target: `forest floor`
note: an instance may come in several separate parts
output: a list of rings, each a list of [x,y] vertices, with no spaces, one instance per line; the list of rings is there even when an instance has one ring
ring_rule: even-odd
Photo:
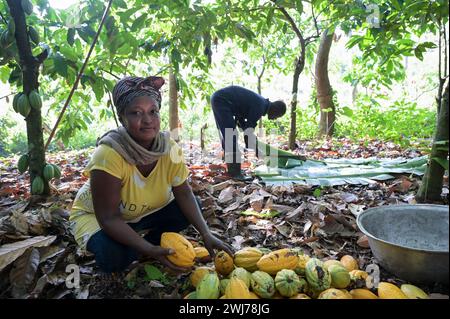
[[[137,298],[181,298],[194,288],[189,286],[189,274],[175,274],[167,271],[155,262],[135,263],[125,273],[106,276],[100,273],[92,256],[80,250],[69,231],[68,212],[78,190],[87,179],[81,173],[89,160],[92,149],[87,150],[53,153],[48,155],[47,161],[60,166],[62,173],[61,179],[52,181],[52,195],[46,199],[39,196],[29,196],[29,174],[19,175],[16,166],[17,159],[0,159],[0,298]],[[358,260],[360,269],[365,269],[370,264],[377,263],[371,252],[367,238],[357,229],[356,216],[365,209],[382,205],[415,203],[414,197],[419,187],[420,177],[398,174],[395,179],[366,185],[347,185],[331,187],[293,186],[265,186],[257,177],[250,183],[235,182],[225,177],[225,167],[217,151],[203,152],[197,145],[185,145],[186,161],[191,172],[189,181],[194,193],[201,198],[204,217],[213,233],[233,246],[235,250],[248,246],[269,248],[273,250],[288,247],[300,247],[306,254],[323,259],[340,257],[349,253]],[[313,159],[338,158],[365,158],[375,156],[381,158],[413,158],[424,155],[419,149],[403,149],[393,143],[371,140],[354,143],[346,139],[319,142],[301,141],[296,152]],[[448,287],[440,285],[420,286],[427,293],[436,298],[448,298]],[[202,245],[201,237],[191,226],[182,233],[195,245]],[[70,287],[73,278],[71,265],[76,265],[80,271],[80,287]],[[381,268],[381,280],[399,284],[404,282]],[[445,177],[441,204],[448,205],[449,201],[448,177]],[[250,174],[257,160],[250,156],[242,166]],[[8,249],[3,251],[1,245],[7,245]],[[250,210],[254,214],[241,214]]]

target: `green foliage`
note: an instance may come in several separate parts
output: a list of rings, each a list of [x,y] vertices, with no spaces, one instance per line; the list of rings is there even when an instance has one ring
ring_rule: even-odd
[[[144,266],[145,274],[146,274],[144,279],[147,281],[155,280],[159,281],[163,284],[167,284],[171,282],[170,281],[167,277],[167,275],[162,272],[156,267],[152,265],[148,264]]]
[[[396,101],[390,106],[385,108],[378,106],[376,100],[364,95],[358,102],[356,109],[352,109],[352,114],[349,116],[340,117],[336,125],[336,137],[351,137],[357,139],[368,137],[383,140],[389,140],[404,146],[409,146],[412,142],[432,137],[436,123],[436,114],[428,109],[418,107],[416,103],[407,101],[403,99]]]
[[[16,128],[16,122],[10,119],[8,115],[0,118],[0,156],[7,156],[12,154],[27,153],[27,140],[24,131],[18,131]]]

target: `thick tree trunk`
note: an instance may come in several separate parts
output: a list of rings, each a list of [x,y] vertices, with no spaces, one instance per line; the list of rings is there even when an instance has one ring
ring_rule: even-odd
[[[439,141],[449,141],[449,92],[448,81],[447,81],[441,101],[437,122],[436,132],[428,166],[417,194],[416,197],[417,202],[431,202],[440,200],[442,191],[443,177],[445,171],[443,167],[434,159],[437,158],[444,161],[447,160],[448,154],[448,148],[444,150],[443,146],[435,143]]]
[[[335,107],[333,100],[333,94],[328,75],[328,66],[329,54],[333,39],[334,33],[329,34],[327,29],[322,35],[320,45],[317,54],[315,69],[315,78],[317,93],[317,97],[320,107],[319,136],[332,136],[334,132],[334,125],[336,116]]]
[[[14,19],[16,28],[15,37],[20,59],[20,64],[23,74],[23,92],[28,95],[33,90],[37,90],[39,86],[38,79],[40,62],[33,56],[31,46],[28,37],[27,26],[24,12],[21,6],[21,2],[16,0],[7,0],[11,15]],[[32,109],[25,119],[27,128],[27,137],[28,145],[30,182],[32,182],[36,176],[42,176],[43,169],[45,165],[45,155],[43,135],[41,110]],[[48,195],[50,191],[48,183],[44,181],[44,195]]]
[[[175,141],[179,141],[179,127],[178,104],[178,92],[177,88],[176,77],[172,69],[169,74],[169,124],[170,128],[171,136]]]

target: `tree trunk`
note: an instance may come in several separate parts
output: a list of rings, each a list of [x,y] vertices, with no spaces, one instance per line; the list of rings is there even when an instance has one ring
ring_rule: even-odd
[[[295,148],[295,142],[297,133],[296,130],[296,108],[297,104],[298,86],[299,77],[304,68],[305,62],[305,46],[303,41],[301,41],[301,54],[297,59],[293,77],[292,97],[291,106],[291,124],[289,138],[289,149],[292,150]]]
[[[358,94],[358,87],[359,81],[355,82],[352,88],[352,104],[355,108],[356,106],[356,105]]]
[[[320,45],[317,54],[315,69],[315,78],[317,93],[317,98],[320,106],[321,114],[320,112],[319,136],[332,136],[334,132],[334,126],[336,115],[335,110],[335,106],[333,102],[333,94],[328,75],[328,66],[329,54],[333,39],[334,33],[329,34],[327,29],[322,34]]]
[[[262,80],[262,78],[264,71],[265,68],[264,67],[260,75],[258,75],[257,80],[258,78],[257,85],[257,90],[258,94],[262,94],[261,84]],[[258,136],[261,137],[263,136],[263,124],[262,117],[258,122]]]
[[[444,145],[437,145],[436,142],[441,141],[449,141],[449,93],[448,80],[441,100],[440,110],[438,115],[436,131],[428,165],[420,187],[416,196],[417,202],[428,202],[439,201],[441,197],[443,181],[443,176],[446,170],[434,159],[437,158],[446,161],[448,156],[448,147],[446,150],[442,149]]]
[[[172,69],[170,70],[169,77],[169,124],[170,128],[171,136],[175,141],[179,142],[179,127],[178,104],[178,92],[177,88],[176,77]]]
[[[38,79],[40,62],[33,56],[31,46],[29,41],[25,14],[21,6],[21,2],[16,0],[7,0],[11,15],[15,22],[16,29],[15,34],[15,38],[20,59],[20,64],[23,75],[23,93],[28,94],[33,90],[37,90],[39,86]],[[30,185],[36,176],[42,176],[45,163],[45,155],[43,135],[41,110],[31,108],[31,111],[25,119],[27,128],[27,136],[29,160]],[[44,179],[44,195],[48,195],[50,191],[48,183]]]

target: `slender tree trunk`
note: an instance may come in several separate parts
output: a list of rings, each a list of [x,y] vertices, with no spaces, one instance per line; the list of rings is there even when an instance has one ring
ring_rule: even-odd
[[[179,127],[178,104],[178,92],[177,88],[176,77],[172,68],[169,74],[169,124],[170,128],[171,136],[175,141],[179,142]]]
[[[305,62],[305,46],[303,41],[301,41],[301,53],[296,62],[293,78],[292,94],[291,107],[291,124],[289,138],[289,149],[292,150],[295,148],[295,142],[297,134],[296,127],[296,109],[297,105],[298,87],[299,77],[304,68]]]
[[[261,87],[262,77],[263,75],[265,70],[265,66],[263,66],[263,68],[261,72],[257,77],[257,90],[258,94],[262,95],[262,85]],[[258,122],[258,134],[261,138],[263,135],[263,124],[262,117]],[[265,64],[265,60],[264,58],[264,62]]]
[[[439,201],[441,197],[443,181],[443,176],[445,171],[443,167],[434,159],[437,158],[443,161],[447,160],[448,154],[448,147],[446,150],[442,149],[443,145],[435,144],[439,141],[449,141],[449,92],[448,81],[447,81],[441,101],[440,111],[438,115],[436,131],[433,145],[428,165],[420,187],[416,196],[417,202],[428,202]]]
[[[334,132],[334,125],[336,116],[335,107],[333,100],[333,94],[328,75],[328,66],[329,54],[333,39],[334,33],[329,34],[327,29],[322,34],[320,45],[318,50],[315,68],[315,78],[317,93],[317,98],[320,106],[321,114],[320,112],[319,132],[319,136],[332,136]]]
[[[37,90],[39,86],[38,79],[40,62],[33,56],[31,46],[29,41],[25,14],[21,6],[21,2],[16,0],[7,0],[11,15],[15,22],[16,29],[14,33],[20,59],[20,65],[23,75],[23,93],[28,94],[33,90]],[[26,120],[29,161],[29,165],[30,181],[32,182],[36,176],[42,176],[43,169],[45,165],[45,155],[43,135],[41,110],[32,108],[25,120]],[[44,195],[48,195],[50,191],[48,183],[44,179]]]
[[[355,82],[352,88],[352,105],[355,106],[356,106],[357,99],[358,95],[358,87],[359,81]]]

